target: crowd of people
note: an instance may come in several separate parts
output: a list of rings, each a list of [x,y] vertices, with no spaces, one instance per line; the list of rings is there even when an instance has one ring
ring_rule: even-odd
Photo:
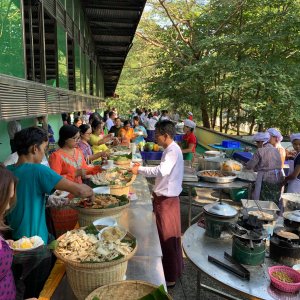
[[[59,129],[58,148],[46,158],[47,149],[50,139],[55,137],[44,117],[38,118],[36,126],[22,129],[15,123],[10,125],[10,131],[17,131],[10,136],[13,153],[5,163],[6,167],[0,165],[0,261],[6,261],[6,265],[0,263],[0,299],[15,299],[17,293],[14,282],[20,279],[23,269],[16,262],[11,270],[12,252],[8,246],[7,241],[39,235],[47,245],[55,238],[55,232],[49,226],[49,217],[47,213],[45,196],[52,194],[54,190],[68,191],[72,197],[90,197],[93,193],[88,180],[90,175],[101,172],[101,166],[91,162],[103,162],[109,154],[109,145],[121,145],[128,146],[130,142],[138,144],[144,141],[154,141],[164,149],[160,165],[156,167],[133,166],[132,173],[155,177],[155,185],[153,191],[153,205],[163,256],[162,260],[167,286],[173,286],[183,270],[183,261],[180,241],[181,233],[179,195],[182,191],[183,161],[193,159],[197,144],[197,140],[194,131],[196,125],[193,120],[193,115],[190,111],[182,122],[177,111],[170,117],[166,109],[159,113],[144,109],[136,109],[126,118],[121,118],[114,108],[101,115],[97,113],[75,115],[73,125],[67,114],[63,116],[64,125]],[[286,178],[283,171],[286,154],[281,144],[282,136],[276,129],[271,128],[266,131],[255,134],[253,138],[258,147],[251,160],[246,164],[246,168],[257,171],[258,175],[253,195],[254,199],[279,201],[283,185],[288,183],[288,192],[300,192],[300,133],[292,134],[290,138],[297,155],[290,165],[290,172]],[[53,258],[49,255],[35,265],[24,281],[26,287],[22,292],[22,298],[37,297],[51,269]],[[182,141],[178,144],[174,141],[177,129],[181,128],[183,123]],[[77,211],[69,209],[68,216],[74,215],[76,220]],[[70,224],[70,230],[76,224]],[[37,278],[36,273],[42,274]]]
[[[96,112],[88,115],[86,112],[74,114],[73,123],[70,114],[62,114],[63,125],[59,131],[59,137],[57,143],[57,150],[46,156],[49,142],[55,143],[53,130],[46,117],[38,117],[34,126],[22,129],[19,121],[13,121],[8,124],[8,131],[10,135],[12,154],[5,160],[4,165],[0,167],[1,178],[8,178],[4,183],[1,179],[0,208],[0,223],[1,235],[0,260],[5,259],[9,265],[2,268],[0,263],[0,299],[15,299],[17,293],[19,298],[38,297],[44,283],[50,272],[53,258],[49,255],[35,263],[31,270],[21,284],[25,285],[21,292],[15,288],[14,281],[19,282],[24,270],[22,266],[15,261],[12,268],[15,278],[11,273],[12,253],[6,241],[17,240],[23,237],[40,236],[46,245],[55,239],[55,230],[50,226],[51,220],[51,215],[46,207],[45,195],[51,195],[54,190],[68,191],[72,197],[90,197],[94,193],[88,183],[89,175],[101,172],[101,167],[97,164],[91,164],[96,161],[104,161],[109,154],[108,145],[122,145],[127,146],[131,143],[137,144],[147,141],[154,141],[169,151],[164,152],[162,160],[169,163],[162,165],[162,170],[138,169],[133,168],[133,172],[151,175],[164,178],[154,191],[154,207],[157,219],[163,252],[165,253],[163,263],[166,270],[167,280],[173,283],[181,273],[182,267],[182,260],[180,248],[180,222],[178,197],[181,191],[181,179],[175,174],[183,172],[182,155],[194,154],[196,146],[196,138],[193,133],[196,124],[188,118],[184,122],[184,139],[182,144],[178,145],[173,140],[176,133],[175,125],[180,123],[178,112],[174,114],[174,121],[170,118],[167,109],[160,112],[143,109],[137,109],[126,118],[120,118],[114,108],[101,115]],[[177,237],[171,244],[165,240],[169,230],[163,223],[164,213],[160,213],[161,201],[169,198],[162,202],[172,208],[176,221],[176,226],[172,229]],[[68,216],[77,214],[76,210],[69,209]],[[166,187],[171,182],[175,188]],[[69,231],[74,227],[75,223],[70,225]],[[175,247],[176,251],[166,252]],[[2,298],[2,290],[6,292]],[[37,278],[36,273],[42,275]],[[51,212],[57,209],[52,207]],[[179,259],[180,264],[175,263]],[[173,205],[176,201],[177,207]]]

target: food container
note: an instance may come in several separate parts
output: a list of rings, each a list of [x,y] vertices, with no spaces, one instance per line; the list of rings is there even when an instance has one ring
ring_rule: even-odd
[[[283,201],[283,207],[285,212],[289,211],[300,210],[300,193],[283,193],[281,196],[281,197]]]
[[[235,223],[237,219],[237,210],[229,205],[223,202],[217,202],[210,204],[206,205],[203,207],[206,231],[205,232],[207,236],[214,238],[220,238],[223,231],[227,231],[229,224]]]
[[[221,168],[222,163],[224,162],[224,158],[222,157],[218,157],[218,156],[216,157],[207,157],[199,158],[199,170],[220,170]]]
[[[228,148],[240,148],[240,142],[236,141],[228,140],[223,140],[221,144],[223,146],[221,147]]]
[[[294,270],[295,270],[300,273],[300,264],[297,264],[292,267]]]
[[[137,248],[137,243],[135,247],[131,253],[119,259],[114,260],[107,262],[94,262],[90,263],[84,262],[84,263],[71,260],[67,259],[56,250],[54,252],[55,256],[59,259],[65,263],[67,279],[75,295],[78,300],[83,300],[93,291],[100,286],[123,280],[126,273],[127,268],[128,260],[132,258],[136,252]],[[128,232],[126,237],[136,240],[134,236]],[[61,236],[58,241],[64,237],[65,236]]]
[[[202,171],[198,171],[197,175],[200,179],[208,182],[219,183],[229,183],[234,181],[237,177],[235,174],[228,172],[222,172],[225,176],[224,177],[214,176],[206,176],[205,174],[208,172],[219,172],[221,171],[215,170],[206,170]]]
[[[268,269],[268,272],[273,286],[282,291],[290,293],[295,293],[299,291],[300,289],[300,273],[296,271],[289,267],[283,266],[273,266]],[[275,272],[283,272],[287,274],[294,282],[295,283],[290,283],[284,282],[278,279],[272,275]]]
[[[93,220],[93,225],[96,226],[116,226],[117,224],[117,220],[115,218],[111,217],[105,217],[103,218],[98,219],[94,221]]]
[[[296,210],[294,211],[284,212],[283,215],[284,221],[284,225],[290,228],[294,228],[295,229],[300,230],[300,210]]]
[[[210,157],[219,157],[225,155],[221,152],[219,151],[215,151],[211,150],[209,151],[205,151],[205,156]]]
[[[96,296],[99,299],[103,299],[118,300],[122,299],[131,300],[136,300],[140,299],[149,294],[159,287],[147,282],[141,281],[132,280],[124,281],[117,282],[107,285],[100,287],[91,293],[85,300],[93,300]],[[172,299],[170,295],[166,293],[165,296],[168,299]]]

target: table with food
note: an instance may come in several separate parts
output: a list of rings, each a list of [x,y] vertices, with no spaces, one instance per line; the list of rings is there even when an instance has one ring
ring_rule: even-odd
[[[222,201],[218,201],[204,206],[202,215],[198,222],[188,228],[183,237],[183,248],[186,255],[197,268],[197,299],[201,299],[201,290],[205,289],[229,299],[264,299],[268,300],[281,299],[300,299],[300,281],[300,194],[282,194],[284,210],[282,217],[278,216],[280,211],[276,204],[272,201],[242,200],[242,207],[239,211],[232,206]],[[207,275],[222,286],[226,287],[226,291],[213,288],[204,284],[202,278],[203,273]]]
[[[158,286],[165,286],[165,282],[161,259],[162,255],[155,219],[152,210],[151,197],[146,179],[142,175],[135,176],[122,166],[114,166],[90,178],[94,185],[94,196],[89,199],[74,199],[70,200],[70,206],[78,211],[79,228],[69,231],[58,238],[54,252],[58,259],[64,263],[66,274],[62,279],[50,299],[61,299],[62,295],[66,299],[80,299],[100,297],[102,291],[100,287],[110,286],[118,282],[126,289],[134,288],[135,292],[140,290],[139,296],[144,296],[141,290],[159,292]],[[163,291],[165,299],[169,296]],[[117,290],[115,284],[113,289]]]

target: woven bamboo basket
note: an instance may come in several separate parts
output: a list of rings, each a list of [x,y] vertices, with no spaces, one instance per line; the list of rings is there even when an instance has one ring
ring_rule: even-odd
[[[76,207],[74,207],[78,212],[78,218],[79,224],[81,227],[90,225],[92,222],[100,218],[107,217],[111,217],[115,218],[118,222],[123,212],[130,205],[130,201],[129,203],[124,205],[112,208],[98,209]]]
[[[130,181],[124,186],[116,186],[118,185],[109,186],[110,188],[110,194],[118,196],[124,195],[128,195],[129,193],[130,187],[136,178],[136,175],[133,175]]]
[[[102,300],[103,299],[118,300],[122,299],[131,300],[137,300],[147,295],[157,288],[159,287],[146,282],[142,281],[129,280],[127,281],[123,281],[110,284],[100,287],[91,293],[85,300],[92,300],[95,296]],[[168,293],[167,295],[168,299],[173,299]]]
[[[100,286],[123,280],[126,273],[128,261],[130,259],[133,257],[137,250],[137,243],[136,246],[130,254],[118,260],[114,260],[110,262],[94,263],[82,263],[74,261],[69,260],[65,258],[55,250],[54,253],[57,258],[64,262],[66,269],[67,278],[70,285],[74,293],[78,300],[83,300],[94,290]],[[126,236],[133,239],[135,238],[132,234],[128,232]],[[62,239],[64,235],[57,239],[59,240]]]

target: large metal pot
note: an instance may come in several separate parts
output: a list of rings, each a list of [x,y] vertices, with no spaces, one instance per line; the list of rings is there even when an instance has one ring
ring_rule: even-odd
[[[203,158],[199,158],[199,170],[220,170],[221,168],[222,163],[224,162],[224,158],[222,157],[205,157]]]
[[[284,221],[284,225],[289,228],[293,228],[299,230],[300,232],[300,210],[296,210],[294,211],[284,212],[283,215]]]
[[[218,202],[206,205],[203,207],[206,231],[206,235],[213,238],[220,238],[222,233],[228,229],[230,224],[235,223],[237,219],[237,213],[236,209],[225,203],[221,202]]]
[[[282,197],[283,203],[283,207],[285,212],[290,211],[300,210],[300,193],[283,193],[281,197]]]

